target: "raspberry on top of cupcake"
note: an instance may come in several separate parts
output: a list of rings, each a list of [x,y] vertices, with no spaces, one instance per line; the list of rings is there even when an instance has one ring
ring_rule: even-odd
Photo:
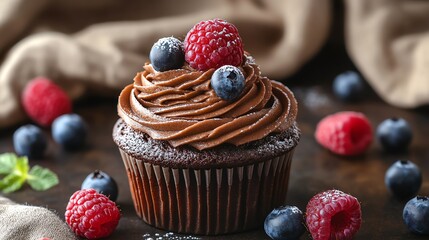
[[[237,67],[242,64],[244,51],[242,41],[237,29],[235,26],[223,20],[217,19],[204,21],[197,24],[188,32],[184,41],[185,58],[192,68],[204,71],[213,68],[218,68],[225,65],[232,65]]]
[[[119,114],[124,121],[135,129],[145,132],[154,139],[167,141],[174,147],[185,145],[189,145],[199,150],[211,148],[224,143],[229,143],[237,146],[261,139],[272,133],[280,133],[285,131],[294,124],[297,112],[297,104],[292,92],[281,83],[274,81],[260,75],[259,67],[249,55],[244,53],[242,41],[237,29],[234,25],[223,20],[216,19],[199,22],[187,34],[183,43],[174,37],[161,38],[153,46],[150,53],[150,62],[144,65],[144,71],[137,73],[133,84],[126,87],[119,98]]]

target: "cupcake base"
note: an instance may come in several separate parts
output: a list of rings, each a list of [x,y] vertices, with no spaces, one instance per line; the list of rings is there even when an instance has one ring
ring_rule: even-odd
[[[119,119],[113,130],[113,138],[119,148],[127,174],[134,204],[137,215],[145,222],[155,227],[169,231],[181,233],[208,235],[215,235],[245,231],[261,227],[267,215],[273,208],[281,206],[285,203],[292,157],[300,136],[298,128],[294,124],[287,132],[267,137],[258,142],[241,146],[223,145],[216,148],[201,151],[187,147],[172,147],[166,142],[152,139],[147,134],[135,130]]]
[[[275,207],[282,205],[285,200],[287,191],[291,160],[293,152],[262,162],[241,167],[214,169],[175,169],[147,163],[132,157],[120,149],[130,183],[130,187],[135,208],[139,217],[149,224],[159,228],[180,233],[187,233],[213,235],[245,231],[260,227],[268,213]]]

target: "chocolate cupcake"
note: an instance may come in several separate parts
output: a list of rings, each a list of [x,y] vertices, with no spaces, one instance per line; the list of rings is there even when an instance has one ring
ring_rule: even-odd
[[[180,67],[175,63],[167,67],[158,59],[151,58],[151,62],[144,65],[144,71],[137,73],[133,83],[125,87],[119,96],[118,107],[119,119],[113,129],[113,139],[118,146],[125,166],[136,212],[147,223],[161,229],[182,233],[213,235],[244,231],[261,227],[266,215],[274,208],[285,203],[292,155],[300,137],[300,133],[296,123],[297,103],[291,91],[282,84],[262,76],[258,66],[250,56],[242,52],[241,40],[235,27],[221,19],[199,22],[185,37],[184,55],[186,59]],[[232,56],[224,56],[221,60],[211,57],[216,50],[207,55],[201,49],[212,41],[199,41],[193,34],[198,35],[198,31],[209,31],[224,41],[228,51]],[[164,49],[166,54],[156,54],[176,61],[177,41],[168,39]],[[153,46],[159,50],[164,46],[162,42]],[[198,62],[203,57],[208,58],[202,65]],[[210,36],[206,33],[200,36]]]

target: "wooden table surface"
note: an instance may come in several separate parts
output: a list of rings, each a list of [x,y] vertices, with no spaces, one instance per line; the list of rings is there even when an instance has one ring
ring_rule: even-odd
[[[383,102],[370,90],[364,100],[356,103],[343,103],[332,96],[331,83],[336,74],[354,68],[341,46],[326,46],[317,57],[308,64],[297,74],[286,80],[286,84],[292,88],[300,104],[298,122],[302,132],[300,143],[295,152],[291,169],[289,188],[286,205],[295,205],[304,210],[309,199],[318,192],[335,188],[358,197],[362,207],[363,219],[362,227],[354,239],[422,239],[422,237],[409,233],[402,221],[402,210],[405,203],[392,197],[384,186],[384,175],[387,168],[397,159],[408,159],[420,166],[423,176],[423,183],[419,195],[429,195],[429,126],[428,108],[413,110],[406,110],[393,107]],[[107,239],[144,239],[143,234],[166,233],[148,226],[138,219],[134,211],[124,168],[120,155],[111,137],[112,127],[117,118],[116,109],[116,98],[87,98],[76,103],[74,109],[76,113],[81,114],[91,127],[86,148],[75,152],[67,152],[63,150],[50,139],[49,146],[45,159],[29,161],[31,165],[38,164],[51,169],[59,175],[60,181],[59,185],[45,192],[36,192],[27,187],[6,196],[19,203],[27,203],[33,205],[44,206],[57,212],[63,218],[67,202],[72,193],[79,189],[84,178],[93,170],[100,169],[107,172],[115,178],[119,186],[119,197],[117,202],[122,212],[122,217],[116,231]],[[317,122],[325,115],[344,110],[360,111],[367,115],[374,128],[384,119],[395,116],[404,118],[411,123],[414,133],[414,138],[408,152],[397,154],[391,154],[383,152],[379,143],[375,140],[365,155],[354,158],[343,158],[330,153],[319,146],[313,136]],[[268,239],[261,226],[260,230],[217,237],[203,237],[203,239],[239,239],[254,240]],[[0,133],[0,152],[13,152],[12,135],[17,126],[9,129],[2,129]],[[309,233],[305,233],[301,239],[311,239]]]

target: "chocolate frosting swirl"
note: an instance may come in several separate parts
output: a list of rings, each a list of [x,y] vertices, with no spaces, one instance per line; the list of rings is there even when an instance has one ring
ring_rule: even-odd
[[[245,87],[240,97],[231,103],[218,97],[210,85],[210,80],[215,69],[204,71],[197,71],[186,66],[180,69],[158,72],[149,64],[144,65],[144,71],[137,73],[133,83],[124,88],[119,97],[118,106],[118,114],[125,122],[133,128],[144,132],[154,139],[167,141],[173,146],[189,145],[201,150],[214,147],[223,143],[230,143],[238,146],[256,140],[261,139],[270,134],[286,131],[295,121],[297,113],[297,103],[291,91],[282,84],[261,76],[259,68],[249,57],[240,69],[246,78]]]

